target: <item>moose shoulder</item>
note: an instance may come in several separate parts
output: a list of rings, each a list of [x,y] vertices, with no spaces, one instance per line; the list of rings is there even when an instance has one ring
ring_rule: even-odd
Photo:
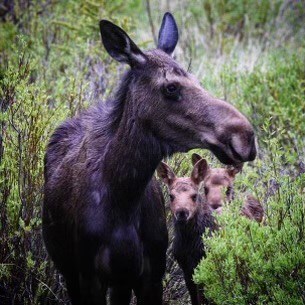
[[[162,279],[165,269],[165,259],[167,244],[167,232],[162,194],[152,177],[159,162],[166,156],[198,147],[211,149],[222,162],[231,164],[254,160],[256,153],[254,132],[247,119],[228,103],[214,98],[201,88],[198,81],[170,57],[178,40],[178,32],[175,20],[170,13],[165,13],[159,34],[158,49],[146,52],[141,51],[123,30],[105,19],[99,23],[103,44],[110,55],[118,61],[126,63],[131,67],[123,77],[112,99],[91,108],[77,117],[68,120],[56,129],[50,140],[45,157],[45,179],[43,215],[43,236],[48,253],[66,280],[67,288],[73,304],[106,304],[106,290],[111,287],[110,304],[129,304],[133,289],[139,304],[162,304]]]

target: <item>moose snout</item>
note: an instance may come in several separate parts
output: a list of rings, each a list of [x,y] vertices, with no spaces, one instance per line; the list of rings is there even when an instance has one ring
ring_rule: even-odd
[[[189,211],[185,209],[181,209],[177,210],[175,214],[175,219],[176,217],[177,221],[182,222],[184,222],[188,220],[189,216]]]
[[[255,135],[253,131],[244,131],[244,132],[233,134],[228,144],[228,147],[234,159],[240,162],[243,162],[252,161],[255,159],[257,152]]]
[[[224,128],[222,133],[218,135],[216,141],[211,141],[208,146],[209,148],[216,156],[222,163],[230,165],[254,160],[256,156],[257,152],[257,148],[255,135],[252,126],[246,121],[240,123],[227,126]]]

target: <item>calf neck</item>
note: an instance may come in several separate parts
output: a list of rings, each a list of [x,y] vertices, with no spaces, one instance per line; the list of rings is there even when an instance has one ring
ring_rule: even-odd
[[[209,206],[204,202],[199,192],[199,186],[203,179],[205,166],[205,160],[202,159],[194,166],[191,177],[178,178],[167,164],[161,162],[157,170],[160,177],[168,186],[169,190],[170,204],[170,208],[172,212],[174,221],[174,231],[173,254],[184,274],[184,278],[191,298],[192,305],[206,304],[207,301],[204,296],[204,291],[195,284],[192,279],[194,270],[204,255],[204,246],[202,240],[202,235],[216,229],[216,225]]]

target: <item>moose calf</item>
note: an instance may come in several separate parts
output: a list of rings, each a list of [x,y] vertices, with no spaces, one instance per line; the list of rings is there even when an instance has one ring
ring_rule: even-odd
[[[210,207],[211,211],[215,211],[216,213],[221,214],[224,202],[229,202],[234,199],[234,182],[236,174],[240,172],[242,168],[242,164],[229,167],[225,168],[210,168],[206,160],[199,155],[194,153],[192,156],[192,162],[194,166],[200,161],[203,162],[202,168],[203,184],[206,204]],[[248,195],[242,207],[241,211],[241,215],[261,223],[263,219],[264,213],[264,209],[258,200],[252,196]]]
[[[174,227],[175,235],[173,247],[173,254],[184,274],[185,281],[190,294],[192,305],[205,304],[206,300],[203,291],[200,291],[199,287],[193,282],[192,277],[194,270],[204,255],[204,246],[202,240],[202,236],[206,229],[215,230],[216,226],[214,219],[208,206],[204,204],[203,199],[199,193],[199,185],[203,180],[207,163],[204,159],[200,159],[195,165],[192,172],[191,177],[183,177],[177,178],[171,168],[166,163],[161,162],[157,169],[158,174],[164,183],[169,187],[170,197],[170,208],[174,217]]]

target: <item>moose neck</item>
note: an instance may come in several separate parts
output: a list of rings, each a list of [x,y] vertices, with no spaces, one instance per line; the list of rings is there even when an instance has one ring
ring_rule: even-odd
[[[121,206],[131,207],[137,205],[147,185],[151,179],[158,164],[167,153],[163,143],[160,142],[152,133],[145,129],[139,123],[135,113],[132,95],[132,85],[135,80],[131,71],[125,75],[113,102],[111,110],[108,114],[109,123],[107,127],[110,131],[110,140],[107,146],[104,159],[102,166],[103,180],[108,186],[112,197]],[[150,101],[140,101],[144,103]]]

